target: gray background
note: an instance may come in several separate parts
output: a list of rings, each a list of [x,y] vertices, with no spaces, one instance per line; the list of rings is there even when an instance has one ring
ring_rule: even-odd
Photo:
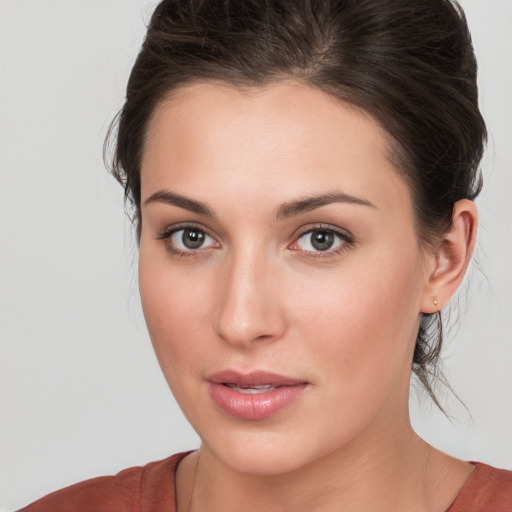
[[[0,510],[15,509],[50,491],[79,480],[165,457],[171,453],[198,446],[198,441],[178,409],[162,377],[147,336],[137,296],[136,251],[128,222],[124,219],[121,189],[104,170],[100,151],[108,123],[122,103],[126,79],[155,1],[139,0],[5,0],[0,3],[0,352]],[[477,262],[470,270],[471,285],[453,303],[463,302],[458,329],[451,334],[444,351],[448,378],[472,415],[448,394],[445,399],[452,419],[448,421],[423,397],[410,399],[415,429],[431,443],[463,459],[479,460],[512,469],[512,132],[512,2],[508,0],[463,0],[472,30],[480,65],[481,104],[490,130],[490,143],[484,164],[485,190],[478,202],[481,216]]]

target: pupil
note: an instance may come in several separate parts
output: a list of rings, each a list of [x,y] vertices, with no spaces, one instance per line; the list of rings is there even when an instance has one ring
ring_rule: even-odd
[[[312,233],[312,244],[314,248],[318,250],[323,251],[327,250],[331,248],[334,242],[334,238],[333,234],[325,231],[317,231]]]
[[[188,248],[192,249],[199,248],[203,244],[205,235],[203,232],[196,230],[184,230],[182,237],[182,241],[184,245]]]

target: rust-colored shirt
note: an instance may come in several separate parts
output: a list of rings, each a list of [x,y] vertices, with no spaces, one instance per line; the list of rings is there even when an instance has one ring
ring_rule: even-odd
[[[178,464],[189,452],[174,455],[164,460],[150,463],[145,466],[126,469],[114,476],[99,477],[76,484],[50,494],[24,508],[20,512],[176,512],[175,499],[175,471]],[[475,463],[475,469],[455,500],[446,512],[512,512],[512,471],[497,469],[481,463]]]

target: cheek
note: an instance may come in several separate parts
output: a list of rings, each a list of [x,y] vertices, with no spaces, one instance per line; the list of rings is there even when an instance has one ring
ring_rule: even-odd
[[[419,301],[421,286],[418,268],[418,254],[413,251],[397,262],[394,255],[380,252],[379,258],[359,256],[353,265],[348,264],[325,279],[318,275],[302,285],[302,292],[296,291],[295,312],[295,322],[299,325],[304,343],[314,344],[315,351],[310,348],[310,355],[315,361],[315,366],[324,368],[322,375],[336,382],[338,389],[350,390],[354,400],[360,400],[363,395],[370,397],[374,393],[385,392],[385,383],[392,387],[394,379],[408,384],[412,353],[419,321]],[[344,395],[345,401],[351,395]],[[376,266],[373,261],[380,261]]]
[[[161,250],[151,252],[141,243],[139,263],[139,287],[144,315],[154,349],[165,376],[169,383],[174,388],[179,376],[194,370],[193,363],[196,353],[200,353],[201,345],[198,341],[205,339],[205,325],[210,325],[210,314],[212,299],[215,295],[208,282],[207,275],[197,276],[181,267],[179,270],[171,265]]]

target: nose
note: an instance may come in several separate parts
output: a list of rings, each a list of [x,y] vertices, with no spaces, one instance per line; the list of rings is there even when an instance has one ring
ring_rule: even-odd
[[[281,299],[282,284],[279,269],[255,254],[246,254],[237,256],[233,256],[221,274],[222,281],[215,321],[215,329],[219,337],[227,343],[236,348],[247,348],[257,343],[274,341],[283,336],[286,329],[286,317]]]

